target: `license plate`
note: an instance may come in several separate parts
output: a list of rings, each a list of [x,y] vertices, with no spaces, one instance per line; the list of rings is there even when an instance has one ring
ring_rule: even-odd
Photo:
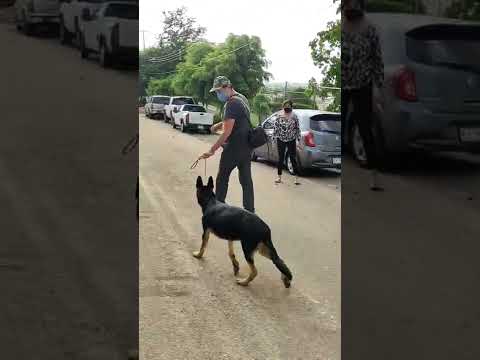
[[[334,165],[341,164],[341,158],[339,157],[337,158],[332,158],[332,161]]]
[[[460,140],[463,142],[480,142],[480,127],[477,127],[473,128],[461,128],[459,129],[460,133]]]

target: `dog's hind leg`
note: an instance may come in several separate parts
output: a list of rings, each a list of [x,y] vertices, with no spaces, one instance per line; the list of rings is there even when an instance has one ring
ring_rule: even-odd
[[[202,242],[200,250],[193,253],[193,256],[199,259],[202,258],[209,240],[210,231],[209,229],[205,229],[202,236]]]
[[[233,241],[228,240],[228,253],[230,258],[232,262],[234,273],[235,277],[238,274],[239,270],[239,264],[235,257],[234,250]]]
[[[257,270],[254,263],[254,255],[256,247],[256,246],[253,247],[248,245],[247,242],[242,241],[242,247],[245,257],[246,260],[249,266],[250,271],[248,276],[244,279],[237,279],[237,282],[239,285],[246,286],[257,276]]]

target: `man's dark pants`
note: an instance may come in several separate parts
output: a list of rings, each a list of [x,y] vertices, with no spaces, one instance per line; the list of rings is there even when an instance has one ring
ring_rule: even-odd
[[[216,180],[216,199],[224,203],[227,194],[230,175],[235,168],[238,168],[239,175],[239,179],[243,192],[243,207],[247,210],[253,212],[255,211],[254,206],[254,192],[251,171],[251,154],[243,152],[243,153],[240,157],[237,151],[226,151],[224,150],[221,155],[219,170]]]

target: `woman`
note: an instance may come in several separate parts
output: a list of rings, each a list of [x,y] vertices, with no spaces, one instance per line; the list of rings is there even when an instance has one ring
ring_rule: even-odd
[[[278,156],[277,170],[278,178],[274,183],[278,184],[282,183],[282,172],[285,162],[285,150],[287,149],[294,171],[297,169],[296,154],[296,141],[300,141],[300,131],[298,118],[292,110],[293,108],[293,104],[291,100],[286,100],[283,104],[283,110],[279,115],[274,123],[274,133],[273,135],[277,142]],[[295,185],[301,185],[298,181],[297,175],[295,172]]]
[[[377,29],[365,19],[365,0],[344,0],[341,5],[342,15],[342,50],[341,61],[342,83],[342,107],[341,112],[343,125],[350,101],[353,105],[353,119],[357,124],[364,145],[371,174],[370,189],[374,191],[384,190],[378,184],[377,176],[378,162],[373,131],[373,101],[372,96],[374,85],[378,90],[383,86],[384,76],[384,68],[381,49]],[[346,130],[342,128],[342,132]]]

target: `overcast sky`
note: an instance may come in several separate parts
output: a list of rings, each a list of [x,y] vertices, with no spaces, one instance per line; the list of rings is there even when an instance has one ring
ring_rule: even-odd
[[[216,43],[223,42],[229,33],[253,35],[260,36],[267,58],[272,62],[268,70],[274,75],[273,81],[306,82],[313,76],[318,80],[322,77],[319,68],[314,65],[310,55],[309,41],[313,39],[318,31],[325,29],[328,21],[332,21],[337,18],[336,7],[331,0],[298,0],[292,1],[256,0],[230,1],[206,0],[176,0],[170,1],[160,0],[140,0],[140,30],[150,31],[145,34],[146,47],[156,44],[155,35],[162,32],[162,10],[172,10],[178,7],[185,6],[188,10],[188,15],[196,18],[199,25],[206,27],[205,39]],[[140,47],[144,41],[140,33]]]

